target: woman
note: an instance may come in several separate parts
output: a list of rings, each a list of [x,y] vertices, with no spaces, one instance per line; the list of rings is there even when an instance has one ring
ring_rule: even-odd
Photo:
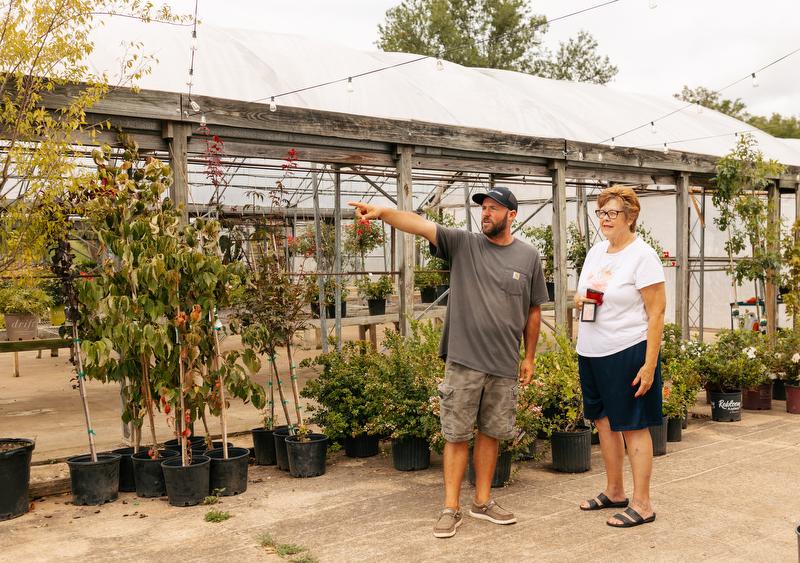
[[[603,190],[597,200],[600,228],[606,239],[592,247],[586,256],[574,302],[581,315],[577,346],[585,416],[594,422],[598,430],[601,449],[607,475],[607,486],[603,492],[581,504],[581,510],[597,510],[607,508],[626,508],[606,522],[612,527],[631,527],[655,521],[649,490],[653,458],[651,437],[648,427],[662,425],[662,384],[659,363],[659,349],[662,337],[666,299],[663,268],[656,252],[636,235],[635,228],[640,209],[638,198],[631,188],[614,186]],[[626,443],[634,481],[633,497],[629,507],[623,486],[623,463]]]

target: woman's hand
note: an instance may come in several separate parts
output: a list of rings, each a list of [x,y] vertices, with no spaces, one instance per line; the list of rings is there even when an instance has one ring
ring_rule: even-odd
[[[646,394],[652,386],[654,379],[655,367],[644,364],[638,372],[636,377],[630,385],[634,388],[638,383],[639,387],[634,396],[636,398],[640,397]]]
[[[582,309],[584,303],[594,303],[598,302],[595,299],[591,299],[579,294],[577,291],[574,298],[575,309],[580,312]]]

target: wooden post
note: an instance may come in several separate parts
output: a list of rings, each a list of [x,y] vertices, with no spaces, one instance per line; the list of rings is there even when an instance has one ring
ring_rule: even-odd
[[[795,222],[800,221],[800,180],[794,184],[795,196]],[[794,330],[800,330],[800,314],[796,314],[793,318],[793,326]],[[796,243],[800,245],[800,229],[796,234]]]
[[[397,238],[398,246],[399,292],[400,301],[399,318],[400,334],[404,336],[410,334],[410,322],[413,318],[414,246],[414,236],[407,233],[400,233]],[[398,209],[406,211],[413,211],[412,163],[413,147],[398,144],[397,151],[397,191]]]
[[[780,192],[777,183],[773,182],[768,187],[768,209],[767,232],[768,234],[767,253],[780,252]],[[774,272],[769,269],[765,282],[765,300],[767,323],[767,333],[770,340],[774,341],[776,335],[777,323],[777,287],[773,278]]]
[[[470,192],[469,185],[465,182],[463,186],[464,196],[464,204],[465,216],[467,231],[472,233],[472,219],[470,207],[471,207]]]
[[[177,206],[183,206],[181,215],[184,224],[188,224],[188,139],[192,133],[190,124],[175,122],[164,122],[162,132],[162,138],[167,139],[170,157],[170,162],[173,172],[173,182],[170,188],[170,197]]]
[[[552,171],[553,217],[553,254],[554,266],[555,300],[554,308],[556,328],[567,333],[567,325],[572,320],[568,318],[567,295],[567,264],[566,260],[567,252],[566,189],[566,167],[564,162],[560,160],[551,161],[549,167]]]
[[[675,286],[675,322],[680,326],[682,339],[689,339],[689,292],[690,277],[689,266],[689,174],[684,172],[676,175],[676,260],[677,264]]]
[[[342,351],[342,325],[341,321],[342,315],[341,300],[343,279],[342,272],[342,257],[341,250],[342,244],[341,203],[341,174],[338,166],[334,166],[334,221],[335,243],[334,271],[335,287],[335,330],[336,346],[338,351]],[[327,333],[323,336],[327,339]]]

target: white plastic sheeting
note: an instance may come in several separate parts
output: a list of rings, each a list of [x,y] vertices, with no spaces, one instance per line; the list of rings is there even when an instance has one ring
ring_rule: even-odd
[[[469,68],[444,61],[444,71],[438,71],[435,59],[427,59],[355,79],[350,93],[342,82],[276,98],[277,104],[360,115],[421,121],[495,130],[509,133],[599,143],[615,137],[615,145],[662,150],[666,142],[668,148],[718,156],[728,153],[736,143],[735,132],[752,131],[765,155],[787,164],[800,165],[800,147],[775,138],[733,118],[710,110],[689,108],[659,120],[663,116],[687,104],[671,98],[625,92],[606,86],[544,79],[510,71]],[[309,37],[199,25],[192,93],[242,101],[258,101],[267,104],[272,96],[414,59],[415,55],[356,50]],[[141,88],[186,93],[189,76],[191,39],[191,28],[113,18],[94,32],[96,47],[89,62],[95,71],[118,72],[125,49],[123,41],[143,42],[144,52],[158,58],[152,73],[139,80]],[[641,129],[621,136],[622,133],[645,123]],[[652,133],[649,121],[655,121],[656,133]]]

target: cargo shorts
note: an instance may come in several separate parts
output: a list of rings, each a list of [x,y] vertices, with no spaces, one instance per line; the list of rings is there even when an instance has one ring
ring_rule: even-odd
[[[440,400],[440,420],[444,439],[449,442],[463,442],[472,439],[474,426],[477,419],[478,430],[485,435],[501,440],[509,440],[515,436],[516,409],[518,386],[516,378],[498,376],[474,370],[447,360],[445,367],[445,380],[438,388]]]

